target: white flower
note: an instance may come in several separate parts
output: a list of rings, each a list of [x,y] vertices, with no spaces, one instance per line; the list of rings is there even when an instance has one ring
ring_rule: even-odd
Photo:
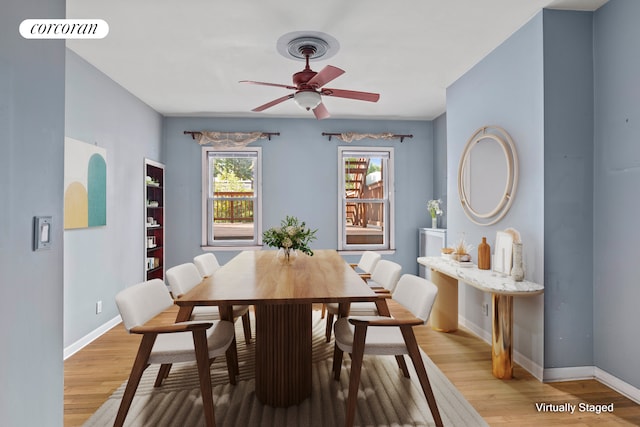
[[[442,215],[443,211],[441,210],[440,205],[443,201],[440,199],[433,199],[428,201],[427,206],[431,216],[434,218],[438,215]]]
[[[285,248],[289,248],[291,247],[293,243],[291,239],[289,237],[285,237],[282,242],[283,247]]]
[[[288,235],[290,236],[294,236],[298,231],[298,227],[292,226],[287,226],[285,230]]]

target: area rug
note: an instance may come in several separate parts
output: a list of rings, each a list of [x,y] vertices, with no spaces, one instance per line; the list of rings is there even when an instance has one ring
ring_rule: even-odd
[[[244,344],[241,322],[237,322],[238,352],[240,368],[239,380],[236,386],[229,385],[224,357],[216,359],[211,368],[216,422],[217,427],[326,427],[343,425],[348,391],[350,361],[348,356],[344,356],[340,382],[333,380],[332,371],[333,342],[326,343],[324,337],[325,320],[320,318],[319,312],[313,311],[313,387],[311,396],[299,405],[286,408],[276,408],[262,404],[256,399],[254,391],[254,346]],[[406,359],[412,376],[404,379],[393,356],[364,356],[355,425],[361,426],[433,426],[434,422],[412,364]],[[158,367],[153,365],[145,371],[124,426],[165,426],[188,427],[205,425],[195,363],[175,364],[160,389],[153,386]],[[488,425],[428,357],[422,352],[423,358],[444,425],[459,427],[472,427]],[[112,426],[126,385],[122,384],[83,426],[87,427]]]

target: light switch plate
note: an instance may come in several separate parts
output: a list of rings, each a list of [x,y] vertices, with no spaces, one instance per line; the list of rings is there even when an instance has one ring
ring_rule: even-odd
[[[33,244],[33,250],[36,251],[47,249],[49,249],[51,244],[52,222],[52,216],[35,216],[34,219]]]

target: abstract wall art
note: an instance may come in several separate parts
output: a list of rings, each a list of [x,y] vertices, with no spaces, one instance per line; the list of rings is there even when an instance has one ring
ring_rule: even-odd
[[[64,167],[64,229],[71,229],[106,226],[107,212],[107,164],[106,149],[70,138],[65,138]]]

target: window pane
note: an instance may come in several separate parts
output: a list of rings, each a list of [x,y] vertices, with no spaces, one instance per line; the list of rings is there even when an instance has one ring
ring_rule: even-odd
[[[209,211],[213,216],[211,231],[211,237],[214,242],[235,240],[254,241],[256,236],[255,223],[255,181],[256,157],[241,153],[237,156],[232,153],[216,153],[210,156],[210,195],[211,201]]]
[[[346,220],[346,228],[345,232],[347,245],[381,245],[385,243],[384,235],[386,218],[385,211],[385,204],[383,201],[375,202],[353,202],[346,199],[344,217]]]
[[[349,199],[381,199],[385,197],[385,192],[383,174],[384,164],[386,159],[379,157],[348,157],[344,159],[344,180],[345,197]]]

